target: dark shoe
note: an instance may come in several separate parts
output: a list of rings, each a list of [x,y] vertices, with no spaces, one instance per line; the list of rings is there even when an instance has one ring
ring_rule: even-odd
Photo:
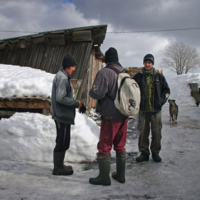
[[[91,178],[89,179],[89,183],[96,185],[102,185],[106,186],[111,185],[110,176],[109,177],[110,169],[110,158],[111,160],[110,154],[98,154],[98,158],[97,159],[99,167],[99,175],[95,178]]]
[[[137,163],[138,162],[149,161],[149,155],[147,154],[141,153],[139,157],[136,158]]]
[[[121,183],[125,183],[125,174],[126,158],[126,152],[116,152],[116,168],[117,168],[116,172],[114,172],[112,173],[112,177],[116,180]]]
[[[51,174],[56,175],[69,175],[73,174],[73,172],[72,168],[68,167],[63,164],[65,155],[65,151],[63,152],[54,152],[54,166],[53,173]]]
[[[160,162],[162,160],[160,156],[158,155],[160,154],[152,154],[152,159],[156,162]]]

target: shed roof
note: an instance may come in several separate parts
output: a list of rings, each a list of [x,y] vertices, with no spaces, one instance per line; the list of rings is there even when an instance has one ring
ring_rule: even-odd
[[[94,50],[97,55],[102,54],[99,48],[103,42],[105,38],[107,27],[107,25],[98,25],[96,26],[92,26],[76,28],[59,30],[43,32],[36,34],[17,37],[0,40],[0,63],[5,64],[9,64],[23,66],[28,66],[34,68],[40,69],[52,73],[56,73],[60,69],[62,65],[62,61],[63,57],[67,54],[71,54],[76,58],[78,65],[76,70],[71,77],[74,79],[81,79],[84,73],[87,68],[88,61],[92,50]]]
[[[56,30],[52,31],[40,32],[37,34],[28,35],[17,37],[0,40],[0,45],[4,44],[6,45],[10,43],[14,44],[15,43],[19,42],[19,40],[27,40],[29,41],[36,38],[45,37],[51,37],[52,35],[56,35],[63,34],[68,38],[73,37],[75,32],[87,31],[91,31],[91,35],[93,40],[93,44],[96,45],[100,46],[105,38],[107,27],[107,25],[97,25],[95,26],[81,27],[68,29]]]

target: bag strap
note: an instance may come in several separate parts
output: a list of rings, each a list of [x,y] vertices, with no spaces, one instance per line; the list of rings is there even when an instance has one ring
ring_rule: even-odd
[[[121,89],[124,83],[127,78],[131,78],[128,76],[124,77],[121,81],[120,86],[118,90],[118,100],[120,103],[120,95]]]
[[[124,68],[123,71],[120,71],[116,69],[116,68],[111,65],[108,65],[104,68],[109,68],[116,72],[118,74],[123,73],[121,72],[125,72]],[[121,82],[118,94],[118,99],[120,102],[120,90],[126,78],[130,78],[128,77],[124,77]],[[113,101],[116,99],[111,98],[107,93],[106,96]]]
[[[117,74],[121,73],[121,72],[111,65],[108,64],[105,68],[109,68],[116,72]],[[111,98],[107,93],[106,96],[113,101],[116,99]]]

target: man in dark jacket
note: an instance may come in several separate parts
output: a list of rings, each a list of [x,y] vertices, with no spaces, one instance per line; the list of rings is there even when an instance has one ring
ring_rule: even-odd
[[[56,145],[54,149],[54,158],[53,156],[54,164],[53,175],[69,175],[73,174],[73,170],[71,166],[64,165],[64,159],[66,150],[68,150],[70,145],[70,134],[71,124],[74,124],[75,114],[75,109],[82,106],[81,102],[74,100],[73,95],[73,91],[72,86],[70,82],[70,76],[75,69],[77,63],[75,59],[70,55],[66,55],[63,60],[62,67],[58,72],[54,78],[52,88],[51,105],[51,109],[52,117],[55,121],[57,133],[56,141]]]
[[[152,54],[147,54],[144,58],[143,62],[144,66],[141,71],[136,74],[133,78],[138,84],[140,88],[141,92],[141,97],[139,117],[138,125],[139,135],[139,142],[138,140],[139,151],[141,152],[140,156],[136,158],[137,163],[138,162],[148,161],[150,153],[149,148],[149,141],[150,123],[151,125],[151,131],[152,135],[150,147],[152,155],[153,160],[156,162],[160,162],[161,160],[159,153],[161,149],[161,130],[162,126],[161,115],[161,109],[167,100],[170,94],[170,90],[164,76],[153,68],[154,62],[154,58]]]
[[[105,54],[105,59],[106,67],[100,70],[97,74],[94,81],[92,88],[89,93],[92,98],[97,99],[97,106],[96,111],[100,113],[102,121],[101,122],[100,136],[99,141],[97,147],[98,148],[97,159],[99,166],[99,175],[95,178],[90,178],[89,182],[92,184],[101,185],[110,185],[111,183],[109,174],[110,170],[110,162],[111,156],[110,152],[113,144],[116,154],[116,160],[117,168],[116,172],[113,172],[112,177],[121,183],[125,183],[125,171],[126,153],[124,147],[126,143],[127,133],[127,127],[128,117],[120,113],[114,104],[114,100],[116,95],[117,89],[117,74],[114,70],[108,67],[112,67],[119,71],[123,71],[124,70],[118,61],[118,55],[117,50],[113,48],[109,48]]]

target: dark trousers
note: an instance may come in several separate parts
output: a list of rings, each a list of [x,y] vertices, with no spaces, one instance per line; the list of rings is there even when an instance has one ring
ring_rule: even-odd
[[[155,154],[159,154],[159,153],[161,149],[161,133],[162,125],[161,116],[161,112],[155,113],[146,113],[140,112],[139,115],[138,129],[139,131],[139,142],[138,140],[139,151],[148,154],[150,154],[149,147],[149,140],[150,128],[151,130],[151,141],[150,145],[151,153]]]
[[[97,146],[99,153],[104,154],[104,153],[109,154],[112,148],[113,145],[116,152],[125,152],[125,150],[124,146],[126,145],[127,131],[127,123],[129,118],[128,117],[124,119],[110,120],[102,120],[101,123],[100,136],[99,141]]]
[[[57,121],[55,121],[57,134],[56,141],[55,140],[56,144],[56,145],[54,149],[54,152],[62,152],[68,150],[70,145],[70,135],[71,125],[69,124],[61,123]]]

